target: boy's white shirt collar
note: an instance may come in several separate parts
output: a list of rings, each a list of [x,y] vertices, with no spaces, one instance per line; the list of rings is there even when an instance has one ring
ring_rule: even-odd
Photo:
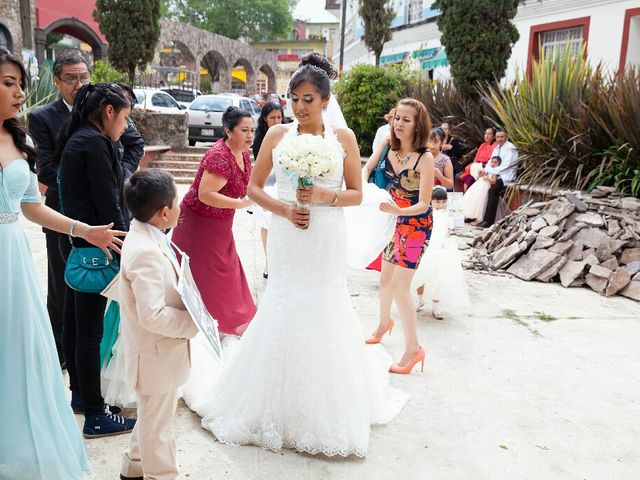
[[[171,262],[178,276],[180,275],[180,265],[175,255],[175,252],[168,250],[171,248],[169,239],[163,231],[156,227],[148,223],[142,222],[134,218],[132,221],[132,227],[142,230],[146,230],[157,243],[165,255]]]

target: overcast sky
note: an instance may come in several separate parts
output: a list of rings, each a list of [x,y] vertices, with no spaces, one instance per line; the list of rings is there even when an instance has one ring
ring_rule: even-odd
[[[294,10],[293,14],[294,18],[306,19],[315,18],[325,18],[326,13],[324,9],[325,1],[323,0],[299,0],[298,4]]]

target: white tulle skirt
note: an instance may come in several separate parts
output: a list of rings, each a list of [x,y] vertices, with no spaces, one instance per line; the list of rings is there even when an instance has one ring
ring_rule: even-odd
[[[306,230],[296,229],[287,219],[273,215],[270,225],[268,251],[270,270],[269,281],[256,315],[232,353],[221,370],[207,350],[196,342],[192,351],[192,376],[183,388],[185,402],[202,417],[202,426],[212,432],[219,441],[231,445],[254,444],[276,452],[285,447],[313,454],[366,456],[371,425],[388,422],[397,415],[408,399],[407,395],[389,386],[389,370],[392,360],[380,346],[365,345],[363,332],[352,305],[347,287],[345,225],[342,208],[315,207],[311,208],[310,227]]]
[[[122,337],[119,335],[112,349],[112,356],[107,366],[102,368],[101,375],[101,386],[102,394],[106,403],[110,405],[116,405],[125,408],[135,408],[137,400],[135,392],[131,385],[126,379],[125,353],[122,347]]]
[[[480,178],[469,187],[463,197],[463,202],[464,218],[482,220],[485,212],[488,196],[488,192],[492,184],[481,178]]]
[[[438,301],[441,310],[450,313],[467,313],[470,305],[468,291],[460,256],[455,239],[448,234],[450,223],[445,211],[435,209],[433,232],[428,246],[412,279],[412,289],[416,289],[421,286],[425,287],[423,298],[427,301]]]

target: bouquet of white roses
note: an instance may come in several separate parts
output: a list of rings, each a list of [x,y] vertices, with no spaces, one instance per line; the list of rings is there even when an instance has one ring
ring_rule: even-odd
[[[341,159],[337,156],[334,148],[321,136],[306,134],[301,134],[284,143],[278,155],[279,162],[284,169],[291,174],[298,177],[298,183],[301,188],[312,185],[315,178],[322,177],[330,174],[337,168],[338,163]]]

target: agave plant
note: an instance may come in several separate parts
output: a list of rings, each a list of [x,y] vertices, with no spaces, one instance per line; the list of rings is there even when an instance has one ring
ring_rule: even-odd
[[[489,86],[482,89],[483,98],[495,113],[520,151],[522,170],[519,176],[519,183],[571,187],[583,189],[587,186],[601,160],[597,155],[612,144],[611,135],[607,134],[606,125],[610,123],[607,104],[610,93],[610,81],[604,73],[601,65],[591,66],[583,55],[582,48],[574,58],[569,47],[552,59],[543,57],[532,66],[531,78],[519,75],[510,86],[502,89]]]
[[[421,81],[409,83],[406,95],[417,99],[424,103],[433,123],[437,125],[443,122],[449,123],[455,136],[461,141],[469,154],[473,154],[476,148],[483,140],[484,131],[489,127],[498,125],[496,115],[488,106],[486,102],[474,100],[464,97],[457,91],[452,82],[433,82],[429,80],[419,80]]]
[[[46,66],[41,69],[39,77],[31,75],[31,68],[27,68],[27,85],[26,96],[18,116],[23,123],[27,124],[29,114],[39,107],[47,104],[55,100],[58,95],[58,91],[53,80],[53,73],[51,67]]]
[[[614,186],[619,193],[640,197],[640,157],[637,149],[635,149],[628,143],[622,143],[620,140],[617,144],[605,150],[601,155],[603,158],[601,164],[594,172],[594,176],[589,188],[591,189],[601,185]]]

